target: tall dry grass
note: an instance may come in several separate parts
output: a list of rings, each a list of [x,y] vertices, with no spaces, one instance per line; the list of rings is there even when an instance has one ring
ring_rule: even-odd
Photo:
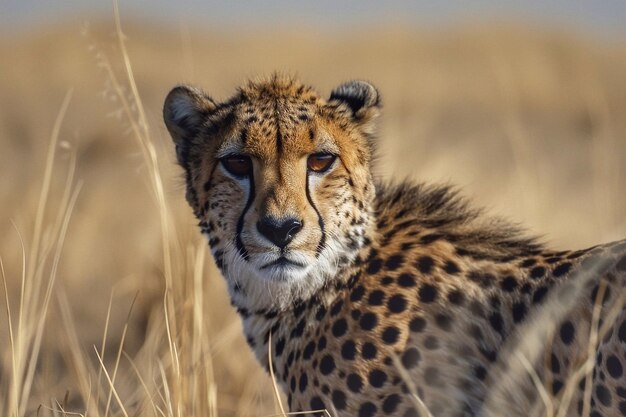
[[[0,413],[13,417],[33,415],[35,405],[37,415],[123,416],[144,415],[171,417],[194,415],[218,416],[218,386],[215,381],[212,366],[214,351],[232,339],[234,326],[230,325],[222,333],[209,331],[210,318],[204,313],[207,302],[205,268],[206,244],[198,238],[179,238],[176,231],[176,220],[170,211],[158,155],[137,87],[115,3],[115,27],[119,48],[124,64],[124,80],[118,77],[105,53],[96,50],[97,63],[105,71],[116,101],[120,104],[123,122],[127,123],[145,164],[147,181],[159,219],[164,280],[162,303],[153,306],[141,348],[132,356],[126,352],[125,342],[136,298],[132,301],[116,347],[109,346],[110,319],[116,295],[113,288],[109,298],[101,345],[85,350],[81,338],[81,327],[86,323],[77,323],[72,308],[72,301],[62,289],[54,288],[63,244],[81,184],[74,185],[75,151],[70,160],[65,189],[56,222],[49,225],[44,224],[61,123],[69,105],[70,93],[66,96],[53,129],[44,172],[44,179],[36,216],[30,253],[22,253],[22,274],[17,317],[11,302],[5,274],[2,268],[10,352],[5,356],[9,363],[1,375],[9,377],[7,383],[0,384]],[[31,393],[35,387],[34,380],[44,367],[40,353],[44,331],[54,324],[47,316],[55,294],[61,323],[56,323],[57,337],[65,339],[63,346],[65,363],[78,392],[71,398],[68,390],[63,399],[53,398],[49,404],[37,402]],[[263,387],[244,387],[243,395],[229,402],[226,398],[221,406],[236,412],[271,410],[262,393]],[[105,363],[104,358],[110,350],[111,360]],[[41,394],[47,390],[40,386]]]
[[[461,28],[437,34],[399,28],[338,36],[302,32],[212,33],[188,30],[161,32],[155,28],[132,26],[125,37],[118,14],[112,26],[82,28],[84,35],[64,29],[0,43],[7,79],[0,81],[1,193],[4,211],[1,248],[6,327],[1,325],[0,414],[15,417],[30,415],[149,416],[179,416],[200,415],[265,416],[282,413],[270,379],[257,366],[243,341],[239,321],[228,305],[227,294],[182,198],[182,184],[160,116],[161,101],[169,87],[182,80],[202,84],[224,98],[246,77],[279,69],[294,70],[326,91],[345,78],[370,78],[383,92],[386,114],[381,131],[379,170],[382,175],[462,183],[473,197],[496,211],[550,233],[557,246],[581,246],[626,235],[624,185],[626,115],[626,54],[617,46],[599,46],[569,34],[533,32],[522,28]],[[74,87],[71,100],[66,97],[55,120],[49,120],[70,85]],[[44,69],[39,62],[42,56],[49,58]]]

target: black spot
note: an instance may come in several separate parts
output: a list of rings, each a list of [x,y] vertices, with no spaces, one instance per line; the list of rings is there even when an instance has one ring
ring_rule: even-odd
[[[425,235],[420,238],[420,242],[424,244],[429,244],[442,238],[443,237],[441,234],[433,233],[434,234],[429,234]]]
[[[513,318],[515,323],[519,323],[521,321],[525,318],[527,312],[527,308],[524,302],[517,302],[519,303],[514,303],[512,307],[512,312]]]
[[[340,337],[344,335],[347,331],[347,322],[345,319],[341,318],[336,321],[335,322],[332,327],[332,332],[335,337]]]
[[[323,375],[328,375],[334,371],[335,367],[335,363],[333,357],[329,355],[326,355],[321,359],[320,364],[320,370]]]
[[[415,367],[418,363],[421,357],[421,356],[417,348],[411,347],[404,352],[402,356],[402,362],[403,366],[407,369],[411,369]]]
[[[378,306],[383,304],[383,299],[384,301],[385,294],[383,291],[379,290],[374,290],[376,291],[371,292],[368,298],[368,304]]]
[[[305,346],[305,347],[302,354],[302,358],[305,360],[306,360],[310,359],[315,349],[315,342],[311,341]]]
[[[372,343],[371,342],[367,342],[363,344],[362,349],[362,355],[364,359],[371,359],[375,358],[377,354],[377,350],[376,346]]]
[[[618,338],[619,338],[621,342],[626,343],[626,320],[624,320],[620,326],[618,333]]]
[[[400,333],[399,329],[397,327],[393,326],[388,326],[382,333],[382,340],[387,344],[392,344],[396,343],[399,337]]]
[[[449,302],[455,305],[461,305],[464,303],[465,299],[465,295],[459,290],[454,290],[449,293],[448,293],[447,297]]]
[[[290,334],[290,337],[294,338],[301,337],[304,332],[304,330],[306,323],[304,318],[300,320],[300,321]]]
[[[419,297],[422,302],[426,303],[430,303],[436,300],[438,296],[438,291],[436,287],[430,284],[424,284],[419,290]]]
[[[390,276],[386,276],[382,278],[380,282],[382,286],[389,286],[394,281],[393,278],[389,277]]]
[[[501,334],[503,334],[503,321],[502,317],[499,313],[495,312],[490,315],[489,320],[489,321],[491,325],[494,330]]]
[[[366,272],[371,275],[379,272],[382,266],[382,260],[379,258],[373,258],[369,263]]]
[[[504,292],[512,292],[516,289],[518,285],[517,281],[514,277],[510,276],[506,276],[500,283],[500,286]]]
[[[337,410],[344,410],[346,407],[346,396],[344,392],[339,390],[334,390],[332,393],[332,400],[333,404]]]
[[[452,325],[452,319],[450,316],[443,314],[437,314],[435,317],[436,323],[438,327],[444,330],[448,331],[451,329]]]
[[[413,332],[419,332],[423,331],[426,326],[426,321],[424,318],[420,317],[416,317],[411,320],[411,321],[409,325],[410,330]]]
[[[321,336],[319,340],[318,341],[317,348],[319,352],[323,351],[325,349],[327,342],[327,340],[325,336]]]
[[[568,273],[571,268],[572,264],[568,262],[558,265],[553,271],[553,273],[554,277],[560,277]]]
[[[563,382],[557,379],[558,380],[554,380],[552,384],[552,391],[554,395],[558,394],[563,387],[564,386]]]
[[[397,294],[388,299],[387,306],[388,310],[392,313],[400,313],[406,310],[407,302],[404,296],[400,294]]]
[[[306,310],[307,306],[304,302],[299,302],[294,308],[294,316],[297,318]]]
[[[519,265],[523,268],[527,268],[532,266],[536,264],[537,260],[533,258],[529,258],[527,259],[526,259]]]
[[[348,340],[342,345],[341,352],[343,358],[347,360],[352,360],[355,358],[356,352],[356,347],[355,343],[351,340]]]
[[[478,284],[484,288],[488,288],[492,286],[495,280],[495,276],[489,273],[483,273],[476,271],[470,271],[468,275],[467,274],[468,279]]]
[[[406,251],[410,250],[411,249],[416,246],[415,242],[406,242],[401,245],[401,250]]]
[[[385,269],[390,270],[395,270],[402,266],[404,262],[404,256],[400,255],[392,255],[385,263]]]
[[[334,304],[331,309],[331,316],[335,316],[339,314],[340,313],[343,306],[343,301],[342,299],[338,299]]]
[[[552,373],[557,374],[560,372],[560,363],[558,357],[553,353],[552,352],[550,361],[551,363],[551,367]]]
[[[316,315],[316,319],[317,321],[321,321],[325,316],[327,311],[325,307],[325,306],[321,305],[317,311]]]
[[[382,407],[383,412],[387,413],[388,414],[393,413],[401,402],[401,397],[397,394],[392,394],[388,396],[387,396],[383,402]]]
[[[317,396],[315,396],[311,399],[310,404],[311,410],[322,410],[326,409],[326,407],[323,401]]]
[[[612,397],[610,392],[604,385],[600,384],[599,383],[596,387],[595,392],[596,396],[601,403],[606,407],[610,407],[612,402]]]
[[[304,392],[306,390],[308,383],[308,378],[306,373],[304,373],[300,375],[299,384],[299,388],[300,392]]]
[[[247,342],[250,347],[253,348],[256,346],[256,343],[254,339],[248,336],[246,339]]]
[[[546,258],[545,261],[546,262],[550,264],[558,263],[562,258],[558,256],[551,256],[553,257]]]
[[[565,345],[569,345],[573,342],[575,335],[575,328],[571,321],[567,321],[561,325],[560,330],[560,337],[563,342]]]
[[[276,344],[275,351],[276,356],[280,356],[282,353],[284,349],[285,345],[285,339],[283,338],[279,338]]]
[[[350,295],[350,299],[352,302],[356,302],[362,299],[363,296],[365,292],[365,290],[363,286],[359,285],[353,289]]]
[[[379,388],[383,386],[387,379],[387,374],[381,370],[375,369],[371,371],[370,371],[368,379],[371,386],[376,387],[374,388]]]
[[[377,410],[377,407],[371,402],[365,402],[360,406],[359,411],[358,417],[370,417],[374,416]]]
[[[424,274],[429,274],[432,270],[434,265],[434,261],[431,257],[427,256],[423,256],[418,259],[417,264],[417,269]]]
[[[407,288],[412,287],[416,285],[415,277],[409,274],[405,273],[399,276],[397,280],[399,286]]]
[[[364,330],[372,330],[378,323],[378,319],[376,314],[371,312],[367,312],[362,315],[359,324],[360,322],[360,327]]]
[[[548,288],[544,286],[543,286],[536,289],[533,295],[533,300],[532,300],[534,304],[540,303],[548,292]]]
[[[480,381],[484,380],[487,374],[487,372],[486,368],[480,365],[479,365],[474,368],[474,374]]]
[[[615,379],[619,379],[623,374],[623,368],[619,360],[616,356],[612,355],[611,355],[607,357],[607,359],[606,364],[608,373],[612,376],[611,377]]]
[[[495,362],[497,359],[497,352],[492,350],[489,350],[483,347],[480,347],[479,350],[482,355],[488,360],[491,362]]]
[[[449,274],[454,275],[460,272],[460,270],[458,266],[454,261],[449,260],[445,263],[444,267],[444,271]]]
[[[531,268],[530,274],[531,278],[535,279],[539,279],[543,277],[544,276],[546,271],[545,267],[541,266],[537,266],[532,269]]]
[[[363,385],[363,383],[362,379],[358,374],[352,373],[347,376],[346,383],[347,381],[347,386],[350,390],[351,391],[356,393],[360,392],[361,389]]]

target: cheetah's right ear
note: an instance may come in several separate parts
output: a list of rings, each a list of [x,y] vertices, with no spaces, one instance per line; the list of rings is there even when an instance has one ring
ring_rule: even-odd
[[[373,120],[379,115],[381,106],[379,93],[375,87],[366,81],[358,80],[354,80],[342,84],[334,89],[331,94],[329,101],[337,101],[348,106],[352,113],[353,119],[361,124],[362,131],[369,134],[373,132]]]
[[[169,92],[164,102],[163,115],[166,126],[176,145],[176,150],[178,162],[184,166],[187,164],[187,158],[193,139],[197,136],[206,120],[207,116],[216,108],[216,104],[210,97],[200,90],[190,86],[182,85],[176,87]]]

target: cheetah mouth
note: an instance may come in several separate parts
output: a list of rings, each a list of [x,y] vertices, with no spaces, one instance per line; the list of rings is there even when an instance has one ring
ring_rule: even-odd
[[[260,267],[261,270],[265,269],[274,268],[287,268],[291,267],[302,268],[306,266],[305,264],[291,260],[284,256],[281,256],[276,259]]]

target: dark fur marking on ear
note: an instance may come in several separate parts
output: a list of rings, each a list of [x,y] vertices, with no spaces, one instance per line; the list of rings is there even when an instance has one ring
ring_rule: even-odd
[[[380,96],[375,87],[368,83],[363,81],[351,81],[343,84],[331,92],[330,100],[337,100],[346,103],[355,116],[360,110],[365,108],[376,107],[380,105]]]

